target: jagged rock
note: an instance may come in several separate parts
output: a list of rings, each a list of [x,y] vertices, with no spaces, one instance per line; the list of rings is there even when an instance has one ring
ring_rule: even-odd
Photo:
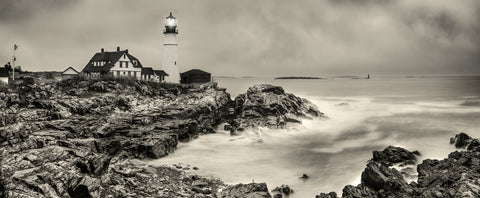
[[[247,198],[251,197],[260,198],[269,198],[273,197],[269,194],[267,186],[265,183],[251,183],[249,184],[239,184],[231,186],[225,188],[220,192],[218,197],[225,198],[231,197],[242,198]]]
[[[471,141],[467,148],[467,150],[472,150],[479,151],[480,149],[480,141],[479,139],[475,139]]]
[[[378,192],[368,187],[364,186],[361,184],[357,186],[348,185],[343,188],[342,193],[342,197],[352,198],[371,197],[378,197]]]
[[[146,138],[140,137],[142,138],[131,138],[125,139],[121,141],[122,150],[127,151],[127,154],[141,159],[146,158],[157,159],[165,156],[171,153],[175,150],[178,143],[177,136],[175,135],[164,135],[160,136],[155,136]]]
[[[284,92],[282,87],[264,84],[260,84],[249,88],[245,94],[241,94],[235,98],[235,111],[239,118],[238,122],[239,126],[234,128],[238,130],[240,128],[244,129],[247,128],[251,128],[259,126],[265,126],[271,128],[285,128],[288,123],[301,123],[300,119],[307,119],[317,117],[324,117],[323,113],[318,110],[316,106],[307,100]]]
[[[377,191],[382,190],[388,192],[406,192],[408,193],[413,191],[412,187],[407,184],[404,180],[400,172],[393,168],[392,169],[387,166],[383,164],[380,166],[373,162],[367,163],[367,167],[362,174],[361,179],[361,183],[365,186]]]
[[[326,194],[328,193],[320,193],[320,194],[315,196],[315,198],[337,198],[337,196],[336,192],[329,192],[331,193]]]
[[[390,166],[397,163],[411,164],[415,164],[417,157],[421,154],[417,151],[411,152],[403,148],[391,146],[386,147],[383,151],[373,151],[373,158],[372,160],[379,163],[384,163]]]
[[[399,171],[389,168],[387,164],[400,161],[406,158],[397,156],[411,156],[406,150],[395,148],[396,152],[392,152],[392,148],[388,147],[389,152],[377,152],[378,157],[367,164],[366,168],[362,174],[361,183],[357,186],[348,185],[343,188],[342,197],[442,197],[480,197],[480,185],[479,181],[480,175],[480,152],[478,148],[480,139],[470,139],[467,151],[457,151],[450,153],[446,159],[438,160],[427,159],[417,165],[418,178],[418,182],[406,183]],[[458,140],[463,143],[458,144],[463,147],[467,146],[464,140],[468,140],[468,135],[464,134],[460,134],[451,140],[453,144]],[[389,155],[395,156],[392,161]],[[323,193],[319,195],[327,196]],[[405,154],[398,155],[400,152]]]
[[[467,146],[472,140],[472,138],[466,134],[464,133],[460,133],[450,139],[450,144],[454,144],[456,148],[463,148]]]
[[[289,195],[293,193],[295,191],[292,189],[287,185],[281,185],[280,187],[276,187],[276,188],[272,190],[272,192],[288,196]]]

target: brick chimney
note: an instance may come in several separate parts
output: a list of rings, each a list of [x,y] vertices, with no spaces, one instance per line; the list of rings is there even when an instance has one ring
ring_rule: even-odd
[[[101,48],[101,53],[104,53],[104,48]]]
[[[117,47],[117,52],[121,51],[120,50],[120,47]]]
[[[125,51],[128,55],[128,49],[127,49]]]

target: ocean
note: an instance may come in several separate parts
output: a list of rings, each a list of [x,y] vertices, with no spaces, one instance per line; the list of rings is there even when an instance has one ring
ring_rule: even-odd
[[[329,119],[304,120],[302,125],[286,130],[261,129],[248,131],[238,136],[230,136],[228,132],[219,128],[216,134],[204,135],[188,143],[180,143],[177,150],[169,156],[149,162],[156,165],[168,165],[177,164],[200,168],[189,172],[205,176],[218,178],[229,184],[257,182],[266,182],[270,190],[285,183],[295,190],[291,197],[313,197],[321,192],[336,191],[340,197],[344,185],[359,185],[361,174],[368,160],[372,158],[372,150],[382,150],[389,145],[399,146],[412,151],[417,150],[421,152],[420,163],[424,158],[442,159],[455,150],[454,146],[449,144],[449,138],[460,132],[464,132],[474,137],[480,137],[480,77],[421,77],[383,76],[370,79],[355,79],[344,77],[308,80],[293,79],[287,80],[276,80],[272,78],[214,78],[220,87],[226,88],[233,98],[237,95],[245,92],[252,85],[265,83],[281,86],[288,92],[312,101]],[[307,173],[310,179],[304,180],[298,178]]]

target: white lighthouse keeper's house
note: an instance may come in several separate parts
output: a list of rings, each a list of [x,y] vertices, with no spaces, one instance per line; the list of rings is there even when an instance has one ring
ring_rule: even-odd
[[[180,78],[179,69],[177,61],[177,40],[176,40],[178,32],[177,27],[177,22],[175,18],[170,11],[170,16],[166,17],[165,28],[164,32],[165,38],[164,44],[163,69],[168,75],[164,78],[166,82],[175,83],[180,83]]]

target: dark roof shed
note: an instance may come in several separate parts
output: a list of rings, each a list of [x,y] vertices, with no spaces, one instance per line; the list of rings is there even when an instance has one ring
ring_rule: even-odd
[[[9,77],[9,70],[10,69],[4,67],[0,68],[0,77]]]
[[[163,70],[153,70],[154,73],[158,76],[170,76]]]

